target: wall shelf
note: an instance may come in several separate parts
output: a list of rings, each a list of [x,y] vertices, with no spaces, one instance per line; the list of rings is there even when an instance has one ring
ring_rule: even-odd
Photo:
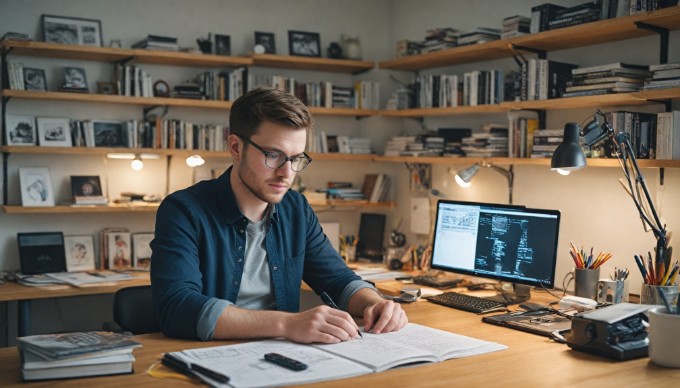
[[[270,54],[252,54],[253,65],[257,66],[304,70],[336,72],[356,74],[370,70],[375,67],[375,63],[370,61],[364,61],[344,59],[335,59],[297,56],[290,56]]]
[[[155,213],[159,204],[146,204],[136,205],[123,204],[119,205],[115,204],[110,205],[86,206],[76,206],[62,205],[47,207],[27,207],[16,205],[5,205],[1,207],[4,214],[20,214],[24,215],[29,214],[90,214],[97,213],[101,214],[120,213]]]

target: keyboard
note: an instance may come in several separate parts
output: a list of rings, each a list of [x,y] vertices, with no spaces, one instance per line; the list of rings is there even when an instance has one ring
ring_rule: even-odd
[[[487,299],[466,294],[451,292],[445,292],[441,294],[425,297],[428,301],[450,307],[480,314],[496,311],[506,311],[506,305],[500,302]]]
[[[413,282],[416,284],[428,286],[438,288],[447,288],[454,287],[460,283],[463,279],[455,279],[444,277],[429,275],[419,275],[413,277]]]

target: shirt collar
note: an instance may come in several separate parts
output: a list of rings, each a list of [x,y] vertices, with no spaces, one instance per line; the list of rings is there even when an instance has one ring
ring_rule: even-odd
[[[217,180],[217,188],[216,192],[218,201],[221,203],[223,213],[227,222],[231,224],[235,223],[241,220],[248,222],[247,218],[243,215],[238,207],[237,203],[230,180],[230,175],[233,168],[232,164]],[[278,222],[279,218],[277,209],[279,204],[269,206],[268,214],[272,222]]]

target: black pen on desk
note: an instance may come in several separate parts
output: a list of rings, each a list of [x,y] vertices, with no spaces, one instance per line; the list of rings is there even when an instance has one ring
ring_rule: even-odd
[[[208,378],[225,384],[229,382],[230,378],[225,375],[206,368],[200,365],[185,361],[169,353],[165,353],[162,362],[163,364],[185,375],[203,380],[200,375],[202,375]]]
[[[321,298],[324,303],[325,304],[330,307],[338,310],[342,310],[339,307],[333,300],[328,293],[324,291],[320,295]],[[357,328],[357,332],[360,337],[363,338],[363,336],[360,331]]]

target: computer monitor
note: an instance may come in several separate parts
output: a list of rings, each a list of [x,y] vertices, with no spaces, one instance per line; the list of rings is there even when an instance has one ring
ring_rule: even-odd
[[[553,288],[555,275],[560,216],[560,212],[556,210],[533,209],[509,205],[443,200],[438,200],[434,232],[432,259],[432,269],[493,279],[514,284],[514,292],[506,293],[490,298],[510,304],[528,299],[530,291],[529,286]]]

